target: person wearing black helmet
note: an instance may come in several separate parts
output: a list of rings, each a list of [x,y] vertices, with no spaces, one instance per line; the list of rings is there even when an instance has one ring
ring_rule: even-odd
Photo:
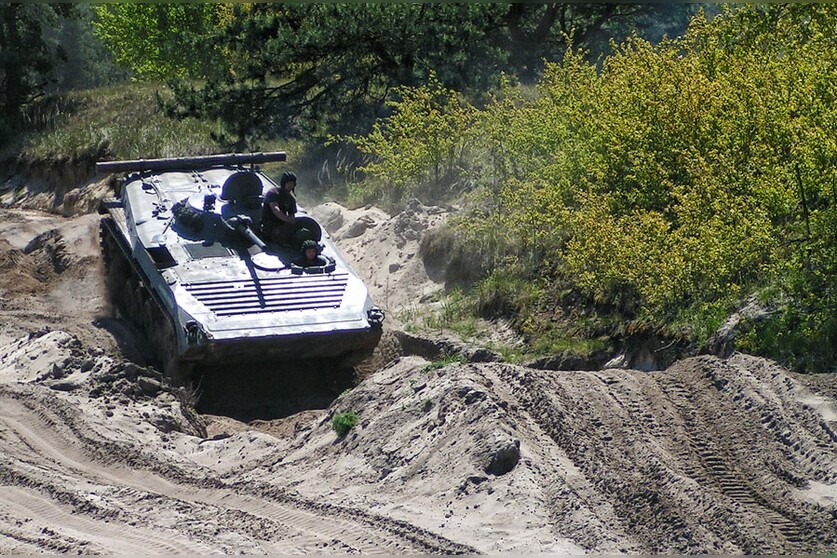
[[[295,263],[301,267],[308,267],[323,266],[327,264],[327,262],[325,258],[319,255],[320,247],[316,241],[312,240],[306,240],[302,243],[301,252],[301,257],[293,263]]]
[[[297,206],[294,191],[297,181],[296,175],[292,172],[285,172],[281,177],[279,186],[270,189],[265,196],[262,210],[261,227],[262,236],[267,240],[274,242],[279,245],[298,243],[308,237],[308,230],[301,227],[297,222],[296,214]]]

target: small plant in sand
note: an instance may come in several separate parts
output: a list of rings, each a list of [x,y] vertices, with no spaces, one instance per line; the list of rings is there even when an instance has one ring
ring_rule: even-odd
[[[426,372],[436,370],[444,367],[450,364],[467,362],[467,360],[462,354],[443,354],[442,357],[427,364],[422,367],[421,371]]]
[[[337,433],[338,437],[342,438],[358,423],[359,419],[357,415],[354,411],[349,411],[349,412],[337,414],[332,418],[332,428]]]

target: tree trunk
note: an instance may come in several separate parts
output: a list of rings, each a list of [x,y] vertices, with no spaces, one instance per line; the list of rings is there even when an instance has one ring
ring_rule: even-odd
[[[509,33],[512,62],[524,82],[533,80],[536,74],[535,70],[539,63],[539,59],[543,52],[543,44],[550,35],[552,27],[558,14],[560,4],[549,4],[545,6],[538,4],[515,3],[510,6],[505,18],[505,24]],[[524,28],[524,22],[527,16],[540,13],[536,28],[528,33]]]

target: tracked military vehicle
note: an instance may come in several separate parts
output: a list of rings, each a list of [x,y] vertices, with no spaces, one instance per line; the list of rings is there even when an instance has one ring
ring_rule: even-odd
[[[98,162],[99,173],[123,173],[120,198],[101,202],[100,240],[109,297],[120,315],[144,331],[166,373],[177,383],[186,382],[194,366],[228,366],[232,374],[236,366],[282,359],[333,359],[343,364],[355,364],[370,354],[380,339],[383,313],[371,300],[367,288],[338,251],[328,233],[301,207],[296,219],[304,225],[320,251],[317,266],[299,266],[300,251],[297,246],[278,246],[264,240],[258,232],[264,194],[276,185],[255,165],[286,160],[283,152],[126,161]]]

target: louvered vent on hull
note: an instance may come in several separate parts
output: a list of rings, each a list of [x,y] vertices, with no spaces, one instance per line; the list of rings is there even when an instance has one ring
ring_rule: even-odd
[[[299,310],[334,308],[339,307],[348,282],[348,273],[329,274],[304,274],[261,279],[255,282],[251,279],[243,280],[196,282],[184,284],[184,289],[220,317],[241,314],[253,314]]]

